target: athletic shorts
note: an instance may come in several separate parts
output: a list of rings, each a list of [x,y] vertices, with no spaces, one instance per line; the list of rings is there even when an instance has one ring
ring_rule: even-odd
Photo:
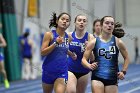
[[[4,61],[4,57],[2,53],[0,53],[0,63],[3,59]]]
[[[96,76],[94,75],[92,75],[91,78],[91,80],[96,80],[100,81],[105,85],[103,86],[116,85],[117,87],[118,83],[118,79],[112,80],[108,79],[104,79]]]
[[[78,79],[83,76],[89,73],[81,73],[73,72],[69,71],[74,74],[77,79]]]
[[[60,73],[49,73],[46,71],[47,72],[43,71],[42,76],[42,82],[48,84],[54,84],[55,80],[59,78],[64,78],[64,83],[66,83],[67,85],[68,77],[68,72]]]

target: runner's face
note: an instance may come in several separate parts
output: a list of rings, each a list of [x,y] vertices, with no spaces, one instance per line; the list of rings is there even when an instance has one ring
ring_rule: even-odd
[[[66,14],[64,14],[59,18],[58,23],[58,27],[65,29],[67,29],[69,27],[70,23],[70,19],[68,15]]]
[[[104,20],[102,27],[102,31],[106,32],[107,33],[112,34],[112,33],[114,29],[114,19],[111,17],[105,17]]]
[[[99,21],[97,22],[96,22],[94,27],[95,31],[95,33],[100,33],[101,31],[101,25]]]
[[[87,20],[86,16],[78,15],[80,16],[77,16],[75,23],[75,25],[76,29],[80,30],[84,30],[87,24]]]

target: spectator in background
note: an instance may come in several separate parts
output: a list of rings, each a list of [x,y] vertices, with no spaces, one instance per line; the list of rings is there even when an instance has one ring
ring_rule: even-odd
[[[33,50],[33,42],[30,38],[29,40],[29,31],[27,30],[23,35],[22,40],[21,38],[22,52],[23,62],[24,60],[22,67],[22,75],[23,79],[28,80],[31,78],[31,79],[35,79],[31,76],[34,76],[32,75],[33,71],[33,66],[32,68],[33,65],[32,60],[32,56],[33,52],[32,54]]]
[[[101,33],[101,24],[100,19],[96,19],[93,23],[93,35],[94,37],[98,37]]]

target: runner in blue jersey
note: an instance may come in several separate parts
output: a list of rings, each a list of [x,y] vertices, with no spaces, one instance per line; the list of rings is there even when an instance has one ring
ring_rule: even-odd
[[[109,16],[106,16],[101,19],[101,29],[102,27],[101,35],[90,42],[88,44],[82,59],[82,62],[85,66],[86,67],[90,69],[91,68],[92,68],[87,61],[89,56],[90,56],[90,54],[93,50],[95,57],[95,59],[98,63],[99,64],[94,66],[94,70],[92,72],[92,78],[91,76],[92,84],[92,92],[95,93],[118,93],[118,89],[117,82],[118,78],[122,80],[124,77],[126,73],[128,67],[129,61],[128,53],[124,44],[122,40],[118,38],[117,37],[118,37],[117,34],[115,32],[117,32],[119,31],[114,31],[114,26],[115,22],[113,17]],[[124,62],[122,70],[119,73],[118,70],[118,62],[119,50],[122,55],[124,59]],[[112,35],[112,32],[114,32],[114,33]]]
[[[84,53],[87,41],[89,41],[89,40],[94,38],[92,34],[88,33],[85,28],[87,24],[87,17],[83,15],[79,14],[81,15],[76,16],[75,21],[75,31],[71,32],[70,34],[72,37],[72,41],[70,43],[69,50],[77,55],[77,59],[75,59],[75,60],[71,57],[68,58],[68,68],[69,72],[68,73],[69,77],[67,86],[67,93],[85,93],[87,84],[88,84],[88,78],[89,74],[88,74],[90,70],[82,66],[81,61],[83,56],[83,52]]]
[[[42,67],[43,70],[42,75],[42,82],[43,92],[46,93],[52,93],[53,88],[54,86],[54,89],[55,93],[65,93],[67,81],[68,79],[68,69],[67,60],[67,56],[69,45],[70,36],[65,32],[68,27],[69,27],[71,18],[70,19],[70,15],[66,13],[61,13],[57,18],[56,13],[55,14],[54,12],[53,17],[50,21],[50,27],[56,27],[56,30],[53,30],[45,33],[42,44],[41,50],[41,54],[46,57],[44,60]]]
[[[23,36],[21,40],[22,49],[22,53],[23,61],[24,61],[22,65],[22,78],[26,80],[32,79],[33,77],[31,76],[33,76],[32,61],[32,56],[33,46],[33,42],[30,38],[29,40],[29,31],[27,30],[23,35]]]
[[[2,48],[5,47],[7,46],[5,45],[7,45],[5,40],[1,33],[0,34],[0,73],[3,75],[4,79],[5,88],[9,88],[10,86],[7,76],[7,74],[5,70],[4,63],[4,57],[2,52]],[[0,25],[1,25],[1,24],[0,23]],[[1,28],[1,27],[0,26],[0,28]]]
[[[94,19],[93,26],[93,35],[95,38],[99,36],[101,33],[101,28],[100,19],[96,19],[95,21]]]

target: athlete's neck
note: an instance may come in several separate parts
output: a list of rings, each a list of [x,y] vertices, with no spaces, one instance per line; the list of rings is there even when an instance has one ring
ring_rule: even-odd
[[[76,30],[75,33],[77,34],[75,34],[77,38],[81,39],[81,37],[82,39],[85,34],[85,31],[83,30],[84,31]]]
[[[101,34],[99,33],[94,33],[95,36],[99,36]]]
[[[110,40],[112,36],[112,34],[109,34],[102,32],[100,36],[101,39],[106,42],[110,41]]]
[[[63,37],[65,34],[65,30],[60,28],[56,28],[56,31],[59,36]]]

